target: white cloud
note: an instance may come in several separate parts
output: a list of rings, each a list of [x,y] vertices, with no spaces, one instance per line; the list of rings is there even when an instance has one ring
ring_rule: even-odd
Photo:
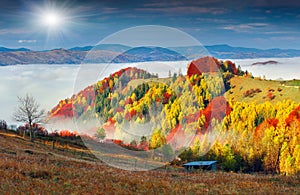
[[[29,31],[29,29],[17,28],[13,28],[15,29],[0,29],[0,35],[15,34],[21,34],[28,33]]]
[[[36,43],[38,41],[36,40],[18,40],[18,43]]]
[[[222,24],[221,23],[225,24],[223,23],[227,23],[230,21],[228,19],[224,19],[212,18],[196,18],[196,21],[205,22],[218,23]]]
[[[274,37],[270,37],[270,40],[277,41],[292,41],[299,40],[299,37],[297,36],[279,36],[281,37],[277,36],[272,36]]]
[[[280,34],[298,34],[298,32],[296,31],[267,31],[269,32],[265,32],[262,34],[272,35],[275,34],[273,35]]]
[[[212,14],[216,15],[223,14],[227,12],[227,9],[223,8],[214,8],[202,7],[186,6],[182,6],[180,7],[169,7],[155,8],[157,7],[151,8],[137,8],[136,10],[140,11],[153,12],[160,12],[178,14],[192,14],[190,13],[197,14]]]
[[[248,32],[246,31],[257,29],[269,27],[270,25],[266,23],[243,23],[245,24],[230,25],[224,26],[220,28],[226,30],[231,30],[237,32]]]

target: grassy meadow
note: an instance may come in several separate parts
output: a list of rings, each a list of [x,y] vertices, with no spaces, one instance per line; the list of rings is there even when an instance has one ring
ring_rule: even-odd
[[[50,143],[45,143],[37,140],[34,144],[14,134],[0,131],[0,159],[0,188],[1,194],[130,194],[134,193],[139,194],[271,194],[296,194],[300,192],[299,176],[287,176],[259,174],[247,174],[217,171],[216,173],[208,171],[186,172],[180,167],[163,167],[155,170],[143,172],[127,171],[110,167],[93,157],[86,149],[69,146],[56,145],[54,150]]]
[[[265,80],[257,78],[253,79],[248,77],[234,77],[230,80],[231,88],[226,92],[225,96],[228,101],[231,100],[239,102],[254,102],[258,104],[266,102],[268,99],[268,92],[272,92],[274,96],[274,99],[272,99],[271,103],[274,103],[286,100],[291,100],[295,102],[299,102],[299,92],[300,92],[299,88],[300,84],[298,80],[285,81]],[[255,92],[249,96],[245,96],[245,92],[252,90],[260,89],[260,92]]]

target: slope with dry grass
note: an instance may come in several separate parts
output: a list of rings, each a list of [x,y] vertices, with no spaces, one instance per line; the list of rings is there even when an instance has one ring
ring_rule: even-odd
[[[264,103],[265,101],[269,101],[272,103],[274,103],[285,100],[291,100],[295,102],[299,102],[299,97],[300,91],[298,86],[291,81],[284,81],[264,80],[256,78],[255,79],[247,77],[235,76],[230,81],[231,88],[226,92],[225,96],[227,100],[232,100],[238,102],[249,102]],[[274,98],[269,98],[271,94]],[[247,92],[251,92],[247,96]]]
[[[39,142],[31,143],[17,136],[0,132],[0,190],[1,194],[138,194],[202,194],[206,193],[213,194],[246,194],[250,193],[255,194],[296,194],[300,192],[299,176],[290,176],[292,177],[273,175],[228,173],[222,172],[193,172],[187,173],[180,169],[169,168],[143,172],[124,171],[110,167],[98,160],[92,158],[88,159],[82,159],[77,150],[70,147],[64,150],[60,148],[54,150],[49,146]],[[88,155],[88,151],[83,149],[81,152]]]

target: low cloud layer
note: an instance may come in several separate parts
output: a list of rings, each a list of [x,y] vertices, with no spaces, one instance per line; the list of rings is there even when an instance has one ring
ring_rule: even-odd
[[[59,100],[66,98],[71,96],[73,92],[74,81],[76,77],[79,66],[75,66],[47,65],[18,65],[16,66],[12,66],[0,67],[0,71],[2,76],[0,78],[1,85],[0,86],[0,97],[1,107],[0,118],[6,120],[9,124],[16,123],[12,119],[12,114],[17,105],[17,96],[24,96],[27,92],[33,95],[44,109],[48,110],[58,103]]]
[[[109,65],[103,65],[101,72],[101,64],[98,68],[90,70],[82,71],[86,66],[74,65],[21,65],[0,67],[0,83],[1,81],[0,90],[0,105],[1,103],[0,119],[4,119],[10,124],[16,124],[12,118],[13,111],[17,106],[17,96],[24,96],[27,92],[33,95],[44,109],[49,110],[55,106],[61,100],[70,97],[75,93],[102,78],[120,69],[120,68],[130,66],[130,64],[111,64]],[[265,75],[267,79],[283,79],[287,80],[296,79],[300,79],[300,74],[297,68],[300,58],[279,58],[267,59],[255,59],[233,60],[237,65],[241,65],[242,69],[253,73],[254,76],[261,76]],[[169,69],[172,72],[178,72],[180,68],[184,74],[188,62],[147,62],[143,63],[137,63],[133,65],[153,73],[158,73],[162,77],[167,77]],[[278,61],[278,64],[258,65],[252,66],[250,65],[256,62],[262,62],[272,60]],[[88,76],[84,73],[90,73],[92,70],[94,73],[94,77]]]
[[[300,79],[300,73],[298,70],[300,57],[295,57],[297,58],[275,58],[269,59],[271,58],[250,59],[237,60],[233,60],[236,64],[241,65],[241,66],[243,70],[247,70],[253,74],[253,76],[263,76],[265,75],[267,79],[277,80],[278,79],[289,80],[296,79]],[[252,65],[253,63],[260,62],[266,62],[270,60],[273,60],[279,62],[276,64],[256,65]]]

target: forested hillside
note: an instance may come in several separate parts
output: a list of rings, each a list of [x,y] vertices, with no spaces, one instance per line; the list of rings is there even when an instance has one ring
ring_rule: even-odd
[[[179,153],[183,162],[200,159],[218,160],[223,170],[242,171],[246,172],[255,171],[262,171],[292,174],[300,172],[300,105],[297,96],[289,97],[289,95],[299,93],[298,88],[293,86],[292,94],[286,86],[274,88],[274,82],[252,77],[250,73],[243,71],[230,61],[220,61],[211,57],[205,57],[194,61],[187,65],[187,74],[175,73],[167,78],[160,78],[143,70],[135,68],[126,68],[112,74],[108,77],[85,89],[68,99],[60,101],[58,105],[51,110],[49,120],[66,120],[74,118],[84,124],[95,119],[99,122],[99,126],[89,127],[89,129],[78,129],[79,132],[84,132],[97,139],[113,139],[118,144],[131,149],[142,150],[161,149],[163,154],[170,156]],[[260,82],[260,87],[248,85],[252,82]],[[276,83],[276,86],[281,86],[285,83]]]

